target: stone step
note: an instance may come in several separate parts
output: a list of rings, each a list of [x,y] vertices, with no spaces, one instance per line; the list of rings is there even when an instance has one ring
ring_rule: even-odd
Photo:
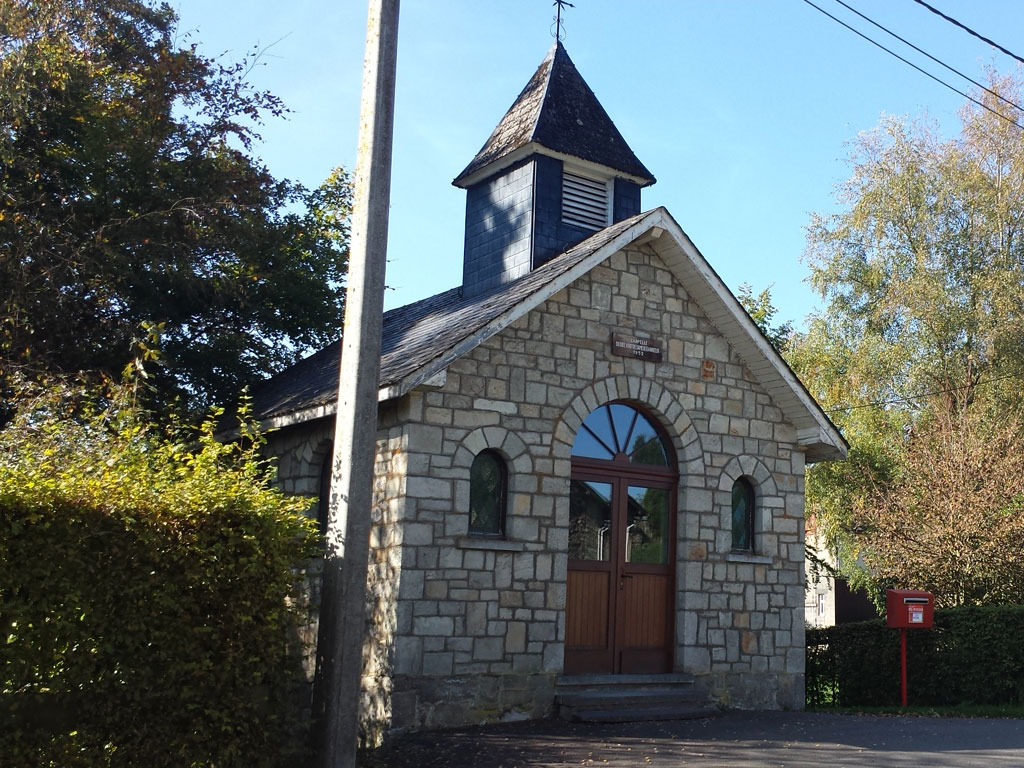
[[[693,704],[671,707],[579,710],[568,708],[559,710],[559,717],[570,722],[615,723],[695,719],[701,719],[718,716],[720,710],[704,705]]]
[[[582,688],[589,689],[604,687],[612,688],[634,686],[646,686],[669,687],[692,684],[695,678],[691,674],[681,673],[669,673],[665,674],[588,674],[564,676],[560,676],[556,682],[556,689],[565,690]]]
[[[560,705],[578,708],[615,707],[673,705],[703,701],[702,694],[691,686],[675,688],[662,687],[654,688],[643,686],[631,686],[612,690],[606,689],[577,690],[570,692],[558,692],[557,697]]]
[[[694,687],[694,679],[691,675],[677,673],[642,675],[582,675],[561,677],[556,683],[556,705],[559,716],[567,720],[578,722],[600,722],[604,723],[703,718],[717,714],[717,710],[708,705],[703,694]]]

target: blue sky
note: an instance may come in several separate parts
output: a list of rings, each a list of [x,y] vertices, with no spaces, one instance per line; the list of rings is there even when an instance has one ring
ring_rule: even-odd
[[[819,304],[801,260],[809,214],[836,212],[835,186],[849,175],[847,142],[876,125],[882,114],[929,116],[948,136],[955,136],[964,99],[854,35],[800,0],[578,0],[566,12],[565,48],[633,150],[659,181],[644,191],[643,208],[666,207],[734,292],[745,281],[758,291],[771,285],[780,320],[803,321]],[[404,0],[400,20],[393,171],[386,309],[402,305],[460,284],[465,193],[450,182],[474,156],[552,45],[552,0]],[[275,175],[317,186],[336,164],[354,167],[366,15],[365,0],[171,0],[180,17],[179,29],[208,54],[239,58],[254,46],[268,47],[249,80],[283,98],[293,111],[289,119],[266,124],[256,151]],[[908,0],[845,0],[848,4],[978,81],[990,64],[1002,72],[1016,71],[1016,62]],[[928,0],[938,8],[1018,54],[1024,56],[1024,4],[1014,0]],[[969,85],[851,14],[834,0],[814,0],[817,4],[965,91]]]

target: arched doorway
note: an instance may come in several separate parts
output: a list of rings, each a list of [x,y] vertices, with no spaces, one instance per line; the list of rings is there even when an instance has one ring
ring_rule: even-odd
[[[671,671],[675,499],[678,474],[672,446],[650,419],[630,404],[615,402],[598,407],[586,418],[577,433],[572,452],[564,673],[646,673]]]

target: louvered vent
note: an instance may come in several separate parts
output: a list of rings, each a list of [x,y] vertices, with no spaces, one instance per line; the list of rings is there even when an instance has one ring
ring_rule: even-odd
[[[565,223],[589,229],[602,229],[609,225],[609,192],[607,183],[572,173],[568,171],[563,171],[562,196],[562,219]]]

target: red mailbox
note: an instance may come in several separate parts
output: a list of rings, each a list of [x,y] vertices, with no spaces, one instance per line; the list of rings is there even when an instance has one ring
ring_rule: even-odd
[[[887,624],[890,628],[913,629],[928,629],[933,627],[934,605],[934,596],[928,592],[917,590],[889,589],[886,594]]]
[[[907,629],[929,629],[933,627],[934,607],[934,596],[927,591],[891,589],[886,592],[887,627],[900,629],[901,695],[901,705],[907,707],[907,667],[906,656],[907,652],[906,633]]]

